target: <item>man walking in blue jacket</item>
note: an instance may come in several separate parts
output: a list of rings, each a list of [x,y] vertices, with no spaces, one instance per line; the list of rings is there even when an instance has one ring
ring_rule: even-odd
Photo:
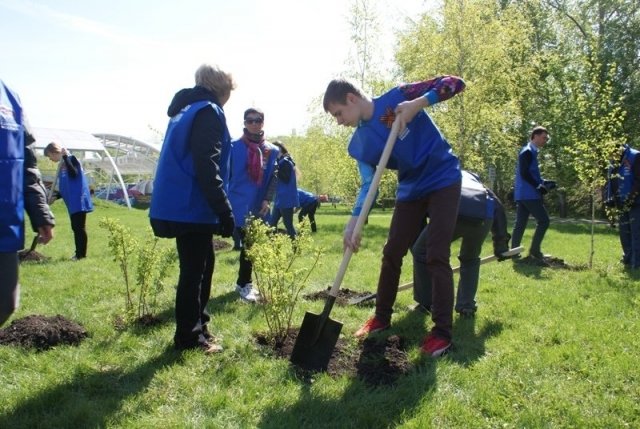
[[[537,126],[532,130],[530,140],[520,151],[516,168],[514,198],[516,202],[516,218],[512,235],[512,248],[519,247],[530,215],[536,219],[537,223],[529,251],[529,256],[536,260],[543,261],[543,254],[541,250],[541,243],[550,223],[549,217],[543,203],[543,196],[556,186],[555,182],[542,179],[539,168],[538,159],[538,152],[550,139],[547,129],[541,126]]]

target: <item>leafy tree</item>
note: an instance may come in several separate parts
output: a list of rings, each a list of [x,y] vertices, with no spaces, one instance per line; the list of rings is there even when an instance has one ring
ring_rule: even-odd
[[[468,0],[445,0],[439,15],[424,15],[412,28],[400,36],[396,56],[400,69],[408,81],[416,81],[443,74],[451,74],[463,77],[467,85],[465,92],[441,105],[436,105],[431,113],[459,157],[464,168],[474,171],[485,177],[489,167],[493,167],[498,185],[507,187],[512,179],[517,142],[521,140],[519,133],[522,121],[520,111],[522,100],[534,84],[534,76],[529,65],[529,36],[531,29],[523,15],[516,7],[508,6],[501,8],[497,3]]]
[[[569,88],[571,97],[567,97],[572,104],[574,117],[567,127],[571,144],[565,148],[574,158],[572,165],[580,185],[578,188],[585,191],[583,195],[587,195],[592,220],[595,220],[596,208],[600,206],[601,189],[605,182],[605,171],[616,150],[626,139],[624,132],[625,106],[619,90],[615,83],[620,71],[618,64],[606,62],[613,58],[608,40],[612,23],[618,21],[616,15],[623,7],[625,2],[613,1],[572,2],[551,0],[549,4],[560,19],[558,23],[562,26],[561,39],[574,46],[574,53],[571,64],[576,78],[570,81]],[[589,265],[592,265],[594,251],[595,253],[593,230]]]
[[[575,142],[569,149],[576,159],[575,167],[577,175],[583,186],[589,190],[592,225],[592,232],[591,248],[589,259],[589,266],[592,267],[595,250],[594,241],[594,233],[596,209],[596,202],[600,202],[601,189],[605,184],[605,177],[603,173],[606,169],[610,160],[615,158],[615,152],[624,142],[622,127],[624,112],[619,103],[611,102],[612,86],[606,82],[602,85],[599,81],[599,76],[593,76],[587,89],[577,93],[576,108],[579,112],[580,121],[572,124],[572,133],[575,138]]]

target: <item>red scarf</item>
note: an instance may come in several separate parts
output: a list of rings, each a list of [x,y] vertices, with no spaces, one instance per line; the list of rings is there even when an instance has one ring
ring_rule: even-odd
[[[263,134],[258,135],[254,134],[250,134],[245,128],[244,132],[243,141],[247,149],[247,172],[252,181],[258,185],[262,185],[264,171],[263,168],[264,163],[263,156],[268,156],[268,152],[264,144],[265,140]]]

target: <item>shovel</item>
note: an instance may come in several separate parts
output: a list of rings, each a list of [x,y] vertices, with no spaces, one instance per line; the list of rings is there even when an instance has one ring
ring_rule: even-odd
[[[52,204],[53,202],[54,189],[58,183],[61,167],[63,161],[60,161],[58,164],[55,176],[50,188],[48,191],[47,196],[47,204]]]
[[[36,234],[28,251],[26,254],[31,254],[35,249],[38,243],[40,236],[39,234]]]
[[[325,371],[340,334],[343,324],[329,318],[329,316],[353,252],[352,248],[346,248],[337,275],[327,297],[322,313],[318,315],[306,312],[291,355],[291,362],[301,367],[315,371]],[[352,233],[352,237],[357,237],[361,232],[376,194],[379,183],[398,135],[399,127],[399,122],[396,118],[393,124],[377,167],[374,176]]]
[[[357,305],[370,300],[375,299],[378,293],[373,293],[360,297],[351,299],[348,303],[350,305]],[[512,249],[501,254],[501,256],[507,258],[521,253],[525,248],[521,246]],[[480,259],[480,264],[484,264],[498,259],[495,255],[491,255]],[[413,287],[413,283],[411,282],[398,286],[398,292],[403,291],[409,289]],[[457,266],[452,269],[453,273],[459,272],[461,266]]]

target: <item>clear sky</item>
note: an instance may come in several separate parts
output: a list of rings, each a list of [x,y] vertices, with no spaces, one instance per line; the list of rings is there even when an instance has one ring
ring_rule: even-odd
[[[344,72],[351,47],[348,17],[349,0],[186,0],[179,1],[117,0],[0,0],[0,18],[2,34],[0,41],[0,77],[20,95],[32,126],[80,130],[95,133],[115,133],[152,142],[158,139],[149,127],[164,133],[167,122],[166,109],[173,95],[179,89],[192,86],[195,69],[204,62],[216,63],[233,74],[238,86],[225,107],[228,123],[232,136],[239,136],[242,131],[242,113],[247,107],[256,106],[265,110],[265,130],[268,135],[289,134],[294,130],[303,131],[309,116],[307,110],[314,97],[321,96],[329,80]],[[384,1],[384,25],[387,30],[404,25],[404,18],[425,9],[425,0]],[[391,37],[391,32],[384,34],[385,41]]]

